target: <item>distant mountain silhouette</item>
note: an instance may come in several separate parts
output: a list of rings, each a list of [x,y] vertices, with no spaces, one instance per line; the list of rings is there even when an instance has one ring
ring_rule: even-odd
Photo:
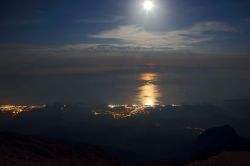
[[[94,146],[84,144],[80,144],[64,143],[63,141],[59,141],[44,139],[37,137],[13,133],[6,133],[0,132],[0,166],[20,166],[18,165],[26,166],[67,166],[71,165],[78,166],[116,166],[121,165],[120,161],[116,158],[112,157],[105,152],[99,148]]]
[[[223,126],[208,129],[200,135],[198,137],[196,144],[196,152],[195,157],[200,159],[219,154],[220,153],[226,151],[240,151],[249,150],[249,143],[244,139],[240,137],[237,133],[231,126],[227,125]]]

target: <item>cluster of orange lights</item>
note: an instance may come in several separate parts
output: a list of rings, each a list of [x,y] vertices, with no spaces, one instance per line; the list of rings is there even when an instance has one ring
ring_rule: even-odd
[[[95,116],[104,115],[108,115],[112,116],[113,119],[121,119],[130,117],[142,114],[146,114],[149,113],[148,108],[154,108],[158,106],[148,105],[108,105],[105,111],[103,112],[93,111]]]
[[[14,115],[14,117],[24,112],[28,112],[33,110],[35,109],[39,109],[44,108],[47,106],[45,105],[37,106],[31,105],[25,106],[9,105],[0,105],[0,111],[3,112],[8,112],[12,114],[13,117]]]

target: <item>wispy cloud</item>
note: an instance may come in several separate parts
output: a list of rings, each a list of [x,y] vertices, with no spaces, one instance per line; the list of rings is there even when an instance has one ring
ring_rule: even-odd
[[[168,48],[177,49],[185,48],[193,46],[204,42],[213,40],[214,38],[213,33],[224,32],[237,32],[234,28],[222,22],[217,22],[211,21],[209,22],[204,22],[196,24],[191,27],[185,29],[163,32],[153,32],[147,31],[143,28],[139,26],[135,25],[131,25],[121,26],[117,28],[90,35],[90,37],[98,39],[109,39],[118,40],[123,42],[129,44],[146,47]]]
[[[190,27],[179,30],[170,31],[164,32],[154,32],[148,31],[141,27],[134,25],[121,26],[117,28],[95,34],[89,36],[97,39],[101,39],[112,40],[108,42],[105,42],[96,40],[92,43],[77,43],[65,44],[58,46],[21,45],[0,45],[0,53],[3,59],[9,55],[22,54],[23,56],[30,55],[37,55],[41,56],[48,55],[68,55],[66,54],[75,55],[124,55],[130,52],[136,54],[144,53],[149,53],[152,51],[157,51],[167,53],[171,53],[176,52],[180,53],[188,51],[199,52],[199,48],[192,49],[197,45],[201,44],[205,42],[215,40],[217,35],[222,32],[225,33],[234,32],[238,31],[232,27],[221,22],[205,22],[201,23],[198,23]],[[203,47],[201,51],[203,52],[210,51],[210,47],[208,46],[207,50]],[[20,58],[23,59],[21,55]],[[1,65],[1,59],[0,62]]]
[[[92,24],[90,23],[95,24],[107,24],[117,22],[122,20],[125,18],[122,16],[113,16],[113,17],[105,19],[87,19],[83,18],[74,20],[73,22],[76,23],[88,23]]]
[[[238,31],[234,28],[226,24],[221,22],[216,22],[212,21],[210,22],[205,22],[199,23],[193,26],[190,30],[190,31],[203,32],[236,32]]]
[[[62,47],[60,47],[61,50],[70,51],[74,50],[75,51],[99,51],[103,52],[103,51],[107,52],[120,51],[118,52],[137,51],[160,51],[164,49],[164,50],[169,49],[169,50],[173,48],[161,47],[155,47],[143,45],[127,44],[94,44],[96,43],[88,44],[84,43],[80,43],[78,44],[73,44],[65,45]]]

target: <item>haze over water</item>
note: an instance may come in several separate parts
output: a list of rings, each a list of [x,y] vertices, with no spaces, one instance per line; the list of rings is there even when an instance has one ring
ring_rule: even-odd
[[[147,105],[170,104],[193,104],[202,103],[221,104],[225,100],[229,99],[246,98],[248,97],[249,91],[248,85],[250,82],[250,72],[246,70],[239,70],[233,71],[225,69],[210,69],[206,70],[200,69],[175,69],[166,71],[162,71],[158,69],[154,69],[150,71],[122,73],[108,77],[104,84],[101,84],[101,79],[98,86],[104,93],[100,93],[101,101],[110,104],[132,104]],[[113,85],[110,87],[106,87],[106,83]],[[95,78],[99,80],[100,78]],[[96,93],[94,89],[94,94]]]
[[[144,68],[130,69],[127,71],[119,71],[103,73],[85,74],[60,75],[44,76],[19,76],[13,82],[11,77],[6,77],[0,83],[1,96],[0,100],[2,104],[44,104],[56,102],[68,103],[72,103],[103,104],[131,104],[146,105],[169,104],[173,104],[212,103],[222,103],[225,99],[247,98],[250,91],[248,87],[250,83],[250,71],[242,69],[234,70],[224,68],[218,69],[184,69],[180,68],[164,70],[160,68],[157,67],[153,68]]]

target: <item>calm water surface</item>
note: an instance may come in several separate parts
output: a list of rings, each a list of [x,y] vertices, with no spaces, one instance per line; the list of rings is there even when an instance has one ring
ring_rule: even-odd
[[[1,94],[0,98],[1,104],[44,104],[58,102],[67,103],[102,104],[132,104],[143,105],[172,104],[221,103],[226,99],[248,98],[250,93],[250,71],[242,69],[237,70],[225,69],[171,69],[162,69],[157,67],[148,69],[141,68],[122,71],[120,70],[104,73],[81,74],[69,75],[47,76],[37,76],[33,77],[25,76],[16,77],[16,81],[11,81],[11,78],[6,77],[0,83],[0,88]]]

